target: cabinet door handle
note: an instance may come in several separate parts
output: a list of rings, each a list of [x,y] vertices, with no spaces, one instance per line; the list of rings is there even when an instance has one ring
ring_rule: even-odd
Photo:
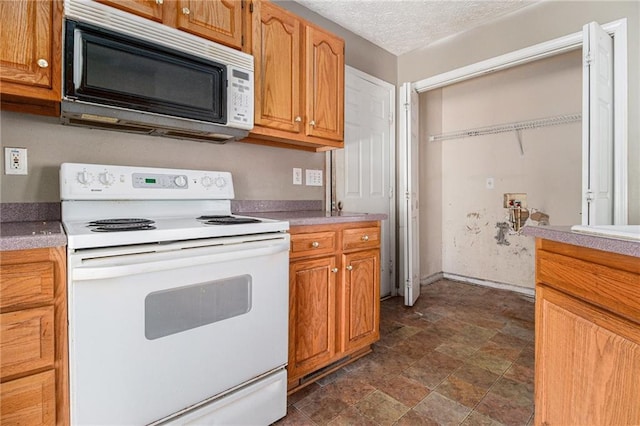
[[[361,240],[366,242],[367,241],[369,240],[369,236],[367,235],[365,235],[361,237]]]
[[[310,126],[315,127],[316,124],[314,120],[311,120],[309,123]]]
[[[311,246],[314,248],[318,248],[320,245],[320,243],[316,241],[312,242]]]
[[[164,0],[155,0],[156,4],[158,5],[162,5],[164,2]]]
[[[350,265],[349,265],[345,267],[347,268],[346,269],[349,271],[350,271],[354,268]]]
[[[335,267],[331,269],[332,274],[333,273],[337,273],[338,272],[338,268]]]
[[[302,118],[300,116],[296,116],[294,120],[296,122],[301,122],[302,120]]]
[[[49,65],[47,60],[40,58],[42,59],[38,59],[36,63],[41,68],[47,68]]]
[[[186,7],[185,6],[182,10],[182,13],[185,15],[189,15],[190,13],[190,9]]]

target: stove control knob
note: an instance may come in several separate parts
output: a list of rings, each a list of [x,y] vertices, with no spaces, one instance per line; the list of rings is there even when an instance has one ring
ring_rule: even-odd
[[[187,184],[187,180],[185,176],[183,175],[179,175],[174,178],[174,183],[177,187],[182,188],[184,188]]]
[[[215,184],[218,188],[222,188],[226,186],[227,182],[226,181],[223,177],[219,177],[215,179]]]
[[[99,175],[99,180],[103,185],[108,186],[114,183],[115,179],[113,175],[112,174],[107,172],[104,172]]]
[[[208,188],[212,186],[213,184],[213,179],[209,176],[205,176],[201,179],[201,183],[203,187]]]
[[[90,173],[85,170],[81,172],[78,172],[77,176],[77,180],[80,184],[85,185],[89,184],[93,181],[93,177]]]

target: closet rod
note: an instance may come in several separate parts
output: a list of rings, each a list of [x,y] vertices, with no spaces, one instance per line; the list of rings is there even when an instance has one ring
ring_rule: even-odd
[[[444,133],[437,135],[431,135],[428,141],[438,141],[494,134],[521,130],[524,129],[532,129],[581,121],[582,115],[578,113],[576,114],[569,114],[531,120],[484,127]]]

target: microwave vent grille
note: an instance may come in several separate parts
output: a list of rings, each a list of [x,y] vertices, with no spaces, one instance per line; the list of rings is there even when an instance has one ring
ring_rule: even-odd
[[[93,1],[71,0],[65,0],[64,6],[66,17],[102,27],[153,43],[201,57],[205,59],[226,63],[249,71],[253,70],[253,56],[247,54],[170,27],[163,25]]]

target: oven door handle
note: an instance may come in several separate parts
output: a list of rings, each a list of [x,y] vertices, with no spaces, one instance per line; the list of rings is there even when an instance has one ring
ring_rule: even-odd
[[[289,241],[283,241],[265,246],[254,248],[248,248],[244,250],[227,251],[168,259],[164,258],[160,259],[152,253],[143,255],[134,261],[119,260],[117,264],[97,266],[77,266],[72,269],[71,275],[72,281],[81,281],[105,279],[147,273],[191,267],[206,264],[232,261],[275,254],[289,250]]]

